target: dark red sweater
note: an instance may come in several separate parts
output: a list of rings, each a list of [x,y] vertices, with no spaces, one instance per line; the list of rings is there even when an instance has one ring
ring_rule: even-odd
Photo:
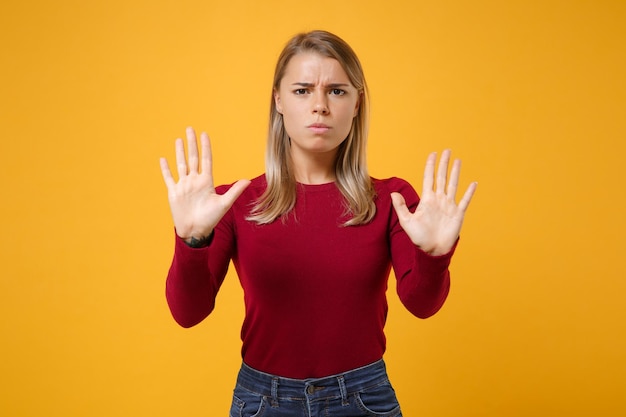
[[[341,226],[345,220],[342,196],[334,183],[319,185],[299,185],[296,206],[285,222],[278,220],[268,225],[259,225],[245,220],[253,202],[261,195],[267,185],[263,176],[255,178],[217,226],[210,247],[191,249],[177,237],[174,258],[167,278],[166,295],[173,317],[181,326],[188,327],[198,324],[213,310],[216,296],[232,259],[244,291],[245,319],[241,330],[243,361],[259,371],[292,378],[315,378],[339,373],[371,363],[381,358],[385,350],[384,326],[387,313],[386,288],[391,265],[397,278],[397,292],[403,304],[416,316],[426,318],[437,312],[444,302],[449,290],[448,266],[454,249],[446,255],[432,257],[414,246],[400,226],[391,202],[390,192],[397,191],[403,194],[411,211],[417,206],[418,196],[408,183],[400,179],[375,180],[377,212],[372,222],[359,226]],[[228,187],[218,187],[218,193],[223,193]]]

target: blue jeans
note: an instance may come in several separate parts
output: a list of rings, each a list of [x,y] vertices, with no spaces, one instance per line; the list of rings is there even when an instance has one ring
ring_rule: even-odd
[[[322,378],[302,380],[278,377],[255,370],[243,363],[239,373],[229,417],[402,417],[401,410],[387,375],[383,359],[372,364],[337,375]]]

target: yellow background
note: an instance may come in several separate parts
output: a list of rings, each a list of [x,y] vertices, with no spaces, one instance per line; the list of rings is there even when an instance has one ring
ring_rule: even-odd
[[[337,33],[351,44],[363,60],[373,103],[369,159],[372,176],[403,176],[419,189],[425,156],[449,146],[464,161],[463,186],[476,179],[479,183],[452,266],[453,288],[441,313],[425,321],[410,317],[390,291],[387,363],[406,416],[622,416],[626,414],[626,302],[624,169],[626,88],[626,3],[620,0],[506,1],[206,1],[5,1],[0,7],[1,63],[0,117],[1,155],[0,416],[226,416],[240,359],[241,292],[235,274],[228,277],[213,315],[195,329],[181,330],[170,317],[164,298],[164,280],[173,250],[173,230],[157,160],[161,155],[173,160],[173,142],[188,124],[211,133],[214,144],[216,182],[223,183],[261,173],[273,63],[286,40],[296,32],[320,27]]]

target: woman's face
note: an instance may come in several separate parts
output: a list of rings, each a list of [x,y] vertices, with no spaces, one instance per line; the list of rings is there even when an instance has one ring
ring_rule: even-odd
[[[296,54],[288,63],[278,90],[273,93],[277,109],[283,116],[283,122],[287,133],[291,139],[291,151],[293,157],[324,153],[330,156],[335,156],[338,147],[347,137],[351,129],[353,118],[357,115],[360,98],[359,92],[352,84],[338,61],[312,52]]]

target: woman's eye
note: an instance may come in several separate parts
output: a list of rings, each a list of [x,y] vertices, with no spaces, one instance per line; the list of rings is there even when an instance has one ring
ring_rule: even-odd
[[[295,93],[293,94],[300,95],[306,94],[306,89],[302,88],[301,89],[297,89],[293,92]]]
[[[346,93],[345,90],[339,89],[332,89],[331,92],[334,95],[338,95],[340,96],[345,94]]]

